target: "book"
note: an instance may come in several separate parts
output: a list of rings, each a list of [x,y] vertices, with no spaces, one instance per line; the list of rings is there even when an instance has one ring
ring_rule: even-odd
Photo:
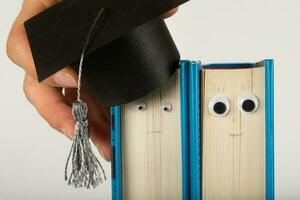
[[[111,108],[112,138],[113,157],[112,166],[112,196],[114,200],[129,199],[182,199],[186,200],[215,199],[274,199],[274,135],[273,60],[266,60],[258,63],[226,64],[218,64],[202,65],[200,61],[180,61],[180,67],[169,81],[159,89],[136,101]]]
[[[172,199],[189,199],[189,176],[188,115],[188,78],[190,66],[181,64],[181,66],[169,80],[165,85],[155,91],[140,99],[123,105],[111,107],[112,137],[113,158],[112,165],[112,197],[114,200],[125,199],[153,199],[157,200]]]
[[[190,110],[190,120],[190,126],[198,125],[199,129],[190,132],[190,137],[196,140],[196,144],[190,146],[190,151],[191,173],[195,178],[191,180],[191,199],[242,199],[265,199],[270,200],[274,199],[274,110],[273,83],[274,79],[273,74],[273,60],[266,60],[258,63],[226,64],[212,64],[199,66],[201,69],[199,73],[190,78],[194,79],[197,75],[200,80],[199,87],[189,92],[196,93],[200,90],[200,108],[201,112]]]

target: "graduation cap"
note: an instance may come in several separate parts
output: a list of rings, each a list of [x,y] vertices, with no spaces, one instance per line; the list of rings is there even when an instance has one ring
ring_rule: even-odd
[[[103,105],[113,105],[126,103],[141,97],[152,91],[168,80],[179,65],[180,55],[168,30],[164,22],[160,16],[171,9],[176,7],[189,0],[64,0],[37,15],[25,22],[25,27],[30,45],[39,81],[42,81],[66,66],[70,65],[77,71],[79,62],[83,47],[87,37],[89,28],[100,9],[104,8],[104,12],[101,18],[97,23],[92,38],[88,47],[83,66],[83,79],[95,100]]]

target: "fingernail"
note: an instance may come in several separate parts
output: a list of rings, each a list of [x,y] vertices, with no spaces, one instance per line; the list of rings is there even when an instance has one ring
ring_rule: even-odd
[[[61,129],[63,130],[61,131],[65,136],[71,140],[73,140],[73,136],[70,132],[65,129]]]
[[[64,87],[75,88],[77,86],[77,82],[76,81],[73,77],[73,76],[67,73],[63,72],[57,72],[54,76],[54,80],[58,86]]]
[[[99,154],[100,152],[101,157],[105,159],[105,158],[101,149],[102,148],[98,148]]]
[[[96,145],[99,152],[99,153],[103,159],[109,162],[110,162],[110,159],[104,156],[102,149]]]

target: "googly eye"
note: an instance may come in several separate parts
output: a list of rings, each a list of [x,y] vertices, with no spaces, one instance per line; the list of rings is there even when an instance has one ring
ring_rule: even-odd
[[[171,112],[172,109],[172,105],[170,103],[166,103],[162,105],[162,110],[166,112]]]
[[[238,106],[241,111],[248,113],[253,113],[258,109],[259,103],[259,102],[256,96],[250,93],[246,94],[245,94],[240,97],[239,96]]]
[[[144,111],[146,108],[146,104],[145,103],[141,103],[136,106],[139,111]]]
[[[225,116],[229,111],[230,110],[230,106],[229,102],[227,98],[223,96],[214,96],[209,102],[209,109],[210,111],[214,116],[221,117]]]

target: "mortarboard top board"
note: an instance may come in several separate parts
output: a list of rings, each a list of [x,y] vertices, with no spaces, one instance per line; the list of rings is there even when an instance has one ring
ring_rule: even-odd
[[[25,22],[25,26],[35,65],[39,81],[43,80],[65,67],[70,65],[77,71],[84,44],[86,40],[90,26],[101,8],[105,8],[103,15],[97,23],[84,60],[83,67],[83,78],[90,92],[97,102],[103,105],[113,105],[126,103],[139,98],[152,91],[168,80],[179,65],[180,55],[168,30],[164,22],[160,17],[164,13],[171,9],[176,7],[189,0],[64,0],[37,15]]]

